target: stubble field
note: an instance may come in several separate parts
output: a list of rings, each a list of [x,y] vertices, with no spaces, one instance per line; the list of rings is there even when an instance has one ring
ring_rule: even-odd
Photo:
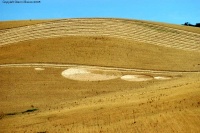
[[[106,132],[110,133],[139,132],[170,132],[191,133],[200,131],[200,41],[200,30],[197,28],[135,20],[115,19],[67,19],[65,20],[8,22],[0,22],[0,121],[0,132],[34,132],[39,133],[68,132],[95,133]]]

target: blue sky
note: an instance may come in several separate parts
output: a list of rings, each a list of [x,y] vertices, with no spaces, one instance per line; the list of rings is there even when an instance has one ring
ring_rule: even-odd
[[[42,2],[37,4],[29,3],[13,3],[7,4],[3,2],[12,1],[25,1],[23,0],[1,0],[0,5],[0,21],[14,20],[45,19],[69,18],[104,17],[125,18],[134,19],[155,21],[168,23],[181,24],[187,21],[193,24],[200,22],[200,0],[39,0]],[[25,0],[28,1],[35,1],[33,0]]]

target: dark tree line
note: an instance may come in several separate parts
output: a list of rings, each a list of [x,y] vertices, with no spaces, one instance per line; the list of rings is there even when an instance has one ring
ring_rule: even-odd
[[[200,23],[196,23],[196,25],[190,24],[189,22],[185,22],[183,25],[187,26],[200,27]]]

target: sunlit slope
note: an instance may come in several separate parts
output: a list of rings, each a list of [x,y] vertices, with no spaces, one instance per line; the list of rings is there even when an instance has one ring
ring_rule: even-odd
[[[2,45],[20,42],[23,41],[36,39],[47,38],[57,37],[61,36],[72,35],[97,36],[101,35],[110,37],[114,37],[147,43],[150,43],[156,45],[170,47],[179,49],[188,50],[200,51],[200,35],[197,33],[190,32],[178,29],[176,29],[149,22],[129,20],[123,19],[104,19],[98,18],[90,19],[67,19],[52,21],[45,23],[38,24],[27,26],[16,28],[9,29],[5,29],[0,31],[0,37],[1,35],[0,44]]]
[[[200,65],[199,59],[200,55],[200,34],[191,30],[198,31],[197,28],[181,26],[134,20],[118,19],[103,19],[69,19],[46,21],[48,22],[39,21],[23,22],[27,25],[25,27],[21,21],[17,22],[9,22],[10,27],[14,26],[15,28],[5,29],[0,30],[0,47],[1,51],[0,53],[0,64],[21,63],[50,63],[77,64],[90,65],[105,66],[131,68],[178,71],[200,71]],[[21,24],[21,28],[16,26]],[[38,23],[40,24],[34,24],[33,22]]]
[[[2,82],[1,87],[5,89],[0,89],[1,101],[0,100],[1,109],[5,114],[19,112],[32,108],[32,105],[39,110],[35,112],[18,114],[5,116],[0,121],[0,132],[48,132],[52,133],[57,132],[65,132],[74,133],[78,132],[89,133],[87,132],[94,133],[104,132],[110,133],[139,132],[160,132],[169,133],[173,132],[190,133],[199,132],[200,120],[200,101],[199,96],[200,92],[199,88],[200,86],[199,74],[195,73],[184,74],[171,80],[161,81],[135,82],[129,82],[118,79],[101,82],[81,82],[65,79],[60,74],[64,69],[55,69],[49,68],[44,71],[37,72],[32,68],[2,68],[0,70],[3,74],[1,78]]]
[[[189,32],[200,33],[200,28],[198,27],[187,26],[183,25],[173,24],[164,23],[158,22],[151,22],[152,24],[161,25],[162,26],[171,28],[176,29],[187,31]]]
[[[165,47],[139,42],[123,39],[104,37],[92,37],[70,36],[64,36],[66,37],[61,37],[45,39],[33,40],[5,46],[6,47],[1,47],[0,58],[1,58],[0,62],[1,64],[24,63],[45,63],[68,64],[74,64],[91,65],[102,66],[117,67],[145,69],[161,70],[184,71],[200,71],[200,61],[199,63],[200,52],[195,52],[187,51]]]
[[[20,27],[33,25],[41,23],[44,23],[52,20],[22,20],[20,21],[0,21],[0,30],[7,29],[15,28]]]

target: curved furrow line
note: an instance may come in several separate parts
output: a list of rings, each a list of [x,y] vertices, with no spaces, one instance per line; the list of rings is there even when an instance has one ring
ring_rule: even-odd
[[[61,64],[45,63],[24,63],[22,64],[0,64],[0,68],[4,68],[17,67],[17,68],[24,67],[39,67],[56,68],[66,68],[73,67],[86,68],[95,69],[104,70],[117,71],[132,72],[149,73],[153,73],[157,74],[168,73],[168,74],[170,73],[174,74],[179,73],[179,74],[184,73],[200,73],[200,71],[180,71],[164,70],[158,70],[142,69],[125,68],[119,67],[103,66],[94,66],[94,65],[92,66],[80,64]]]

